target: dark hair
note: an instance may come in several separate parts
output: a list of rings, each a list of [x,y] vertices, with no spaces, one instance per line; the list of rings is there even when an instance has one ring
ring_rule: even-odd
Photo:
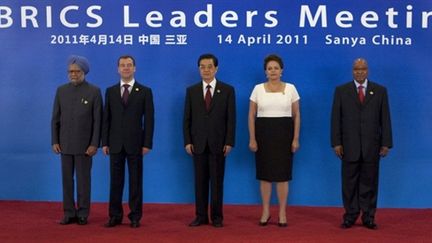
[[[198,62],[197,63],[199,67],[200,65],[201,60],[206,59],[212,59],[213,61],[214,66],[217,67],[218,67],[218,60],[216,56],[212,54],[208,53],[207,54],[203,54],[198,58]]]
[[[284,67],[283,60],[278,55],[274,54],[271,54],[267,56],[264,60],[264,70],[266,70],[267,65],[270,61],[274,61],[278,63],[280,66],[282,70]]]
[[[131,59],[133,63],[134,67],[135,65],[135,59],[130,55],[123,55],[119,57],[118,60],[118,67],[120,64],[120,60],[123,59]]]

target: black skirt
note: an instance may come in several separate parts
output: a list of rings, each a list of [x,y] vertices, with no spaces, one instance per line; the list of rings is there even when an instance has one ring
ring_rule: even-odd
[[[291,151],[291,147],[293,139],[294,127],[292,117],[278,117],[274,118],[258,117],[255,122],[255,133],[258,149],[255,154],[256,164],[256,179],[272,182],[279,182],[290,181],[292,178],[292,162],[293,154]]]

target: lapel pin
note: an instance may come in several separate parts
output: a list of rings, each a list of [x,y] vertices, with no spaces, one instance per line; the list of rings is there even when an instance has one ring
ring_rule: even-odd
[[[88,101],[86,100],[85,99],[84,104],[88,104]]]
[[[218,89],[217,92],[218,93],[222,92]]]
[[[370,91],[369,94],[372,95],[375,93],[372,91]]]
[[[139,88],[135,88],[135,91],[139,91]]]

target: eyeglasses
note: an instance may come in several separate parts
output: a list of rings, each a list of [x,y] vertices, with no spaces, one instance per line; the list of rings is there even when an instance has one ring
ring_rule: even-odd
[[[81,70],[68,70],[68,73],[71,74],[79,74],[83,71]]]
[[[204,65],[199,65],[199,69],[203,70],[208,69],[212,69],[216,67],[213,65],[206,65],[208,66]]]

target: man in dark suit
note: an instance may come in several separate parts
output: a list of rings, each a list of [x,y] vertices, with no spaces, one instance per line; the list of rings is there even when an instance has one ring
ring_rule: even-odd
[[[85,76],[89,71],[89,65],[86,57],[76,56],[71,56],[68,61],[68,75],[70,82],[59,87],[56,93],[53,109],[51,125],[52,131],[52,149],[57,154],[61,154],[62,181],[63,189],[63,202],[64,216],[59,224],[66,225],[76,221],[79,225],[86,225],[89,214],[90,206],[91,177],[92,157],[96,154],[100,139],[102,112],[102,99],[100,89],[86,81]],[[74,172],[76,173],[77,187],[77,208],[75,207],[74,192]]]
[[[135,228],[140,227],[140,220],[142,217],[142,196],[143,156],[149,152],[152,148],[153,133],[154,125],[154,110],[152,93],[151,89],[138,83],[135,79],[134,76],[136,70],[135,61],[132,56],[121,56],[118,60],[118,71],[121,78],[120,82],[108,88],[106,93],[103,122],[102,141],[103,150],[104,154],[110,155],[110,178],[109,221],[104,225],[107,227],[113,227],[121,223],[123,218],[122,198],[124,185],[125,165],[127,159],[129,175],[129,204],[130,212],[128,216],[131,222],[130,227]]]
[[[198,62],[199,71],[202,79],[200,82],[187,88],[185,101],[184,114],[184,143],[186,151],[189,155],[193,156],[195,173],[195,195],[196,217],[188,226],[197,226],[209,223],[208,211],[209,189],[209,182],[211,190],[211,209],[210,209],[212,224],[216,227],[223,227],[223,185],[225,165],[225,158],[229,153],[234,145],[235,135],[236,112],[235,105],[235,92],[233,87],[214,78],[218,68],[218,60],[213,54],[204,54],[199,57]]]
[[[331,142],[336,154],[342,161],[342,192],[345,211],[341,228],[350,228],[355,222],[362,211],[362,224],[369,229],[376,229],[375,216],[377,201],[379,166],[380,157],[386,156],[392,146],[392,133],[388,98],[386,88],[367,79],[368,73],[368,66],[366,60],[359,58],[354,61],[353,68],[354,80],[336,88],[334,95],[331,123]]]

